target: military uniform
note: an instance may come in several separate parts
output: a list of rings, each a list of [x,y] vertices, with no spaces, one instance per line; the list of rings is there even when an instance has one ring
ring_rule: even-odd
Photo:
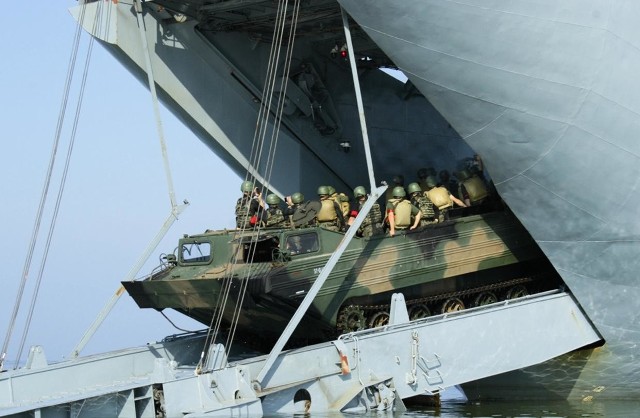
[[[279,207],[275,206],[270,206],[267,210],[266,227],[275,228],[279,228],[287,226],[287,223],[284,216],[283,211]]]
[[[308,206],[312,206],[313,201],[305,202],[303,194],[298,192],[293,194],[291,197],[292,204],[283,210],[283,214],[286,220],[288,220],[291,226],[301,228],[315,226],[317,222],[315,216],[311,217],[307,220],[305,219],[311,214],[315,214],[316,209],[314,208],[308,211]],[[293,223],[295,219],[298,224]]]
[[[408,200],[401,198],[392,198],[387,203],[387,211],[392,211],[395,218],[395,230],[405,230],[410,228],[415,217],[420,212],[419,208],[414,205]]]
[[[426,194],[421,193],[423,192],[413,193],[411,199],[411,203],[415,206],[422,212],[422,216],[420,220],[420,226],[425,226],[431,224],[437,223],[438,221],[435,213],[433,204]]]
[[[422,188],[417,181],[409,184],[407,188],[410,195],[410,202],[420,210],[421,214],[419,226],[425,226],[437,222],[435,215],[433,203],[431,201],[423,192]],[[425,177],[425,185],[427,185],[426,179]]]
[[[350,207],[349,198],[343,193],[339,193],[334,191],[329,197],[338,204],[339,207],[343,217],[343,219],[347,217],[349,212]]]
[[[482,204],[489,195],[485,182],[481,178],[476,175],[471,175],[466,169],[459,172],[460,181],[458,193],[460,198],[464,201],[468,200],[472,206],[476,206]]]
[[[287,226],[288,224],[281,209],[280,210],[279,204],[281,200],[277,195],[273,194],[269,194],[266,199],[266,200],[269,205],[269,207],[266,212],[267,216],[265,222],[266,227],[275,228],[277,227],[281,228]]]
[[[375,202],[361,224],[357,232],[357,235],[363,237],[369,237],[373,235],[379,235],[382,231],[382,214],[380,206],[377,202]],[[350,226],[362,209],[368,199],[366,189],[362,186],[357,186],[354,190],[354,196],[356,200],[349,211],[349,224]]]
[[[253,227],[257,222],[264,222],[266,215],[264,212],[264,205],[260,198],[260,194],[257,188],[254,189],[254,183],[247,180],[241,184],[240,190],[243,194],[237,201],[235,209],[236,223],[236,227],[239,229],[244,229]],[[251,219],[254,215],[256,218],[256,222],[252,225]]]
[[[373,235],[377,235],[381,229],[382,217],[380,206],[378,203],[374,203],[372,206],[370,211],[365,218],[362,223],[358,231],[358,234],[363,237],[369,237]],[[364,203],[359,206],[359,211]]]
[[[453,206],[453,202],[450,197],[450,193],[445,187],[440,186],[432,188],[425,193],[427,197],[431,200],[434,208],[435,215],[438,219],[438,222],[443,222],[448,219],[448,210]]]
[[[343,231],[345,224],[343,210],[340,203],[343,199],[335,191],[332,186],[320,186],[317,193],[320,199],[320,209],[316,216],[317,221],[319,226],[332,231]],[[348,198],[345,197],[348,203]]]
[[[344,224],[344,220],[340,206],[332,199],[328,197],[320,199],[321,207],[320,211],[317,215],[317,221],[319,226],[332,231],[342,231]]]
[[[251,228],[253,226],[250,222],[251,218],[255,215],[259,220],[263,220],[263,211],[257,198],[253,198],[248,195],[244,195],[237,200],[235,211],[236,221],[236,227],[239,229]]]

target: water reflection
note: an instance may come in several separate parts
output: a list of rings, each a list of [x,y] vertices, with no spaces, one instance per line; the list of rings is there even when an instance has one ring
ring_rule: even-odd
[[[554,401],[550,402],[489,402],[485,403],[471,402],[445,402],[439,407],[414,407],[403,413],[382,413],[372,412],[364,414],[342,414],[338,413],[326,414],[292,415],[273,415],[268,418],[296,417],[315,418],[340,418],[371,417],[418,418],[435,417],[444,418],[471,417],[475,418],[488,417],[551,417],[555,418],[562,417],[572,418],[577,417],[584,418],[589,417],[625,418],[637,416],[640,409],[640,401],[604,401],[583,402]]]

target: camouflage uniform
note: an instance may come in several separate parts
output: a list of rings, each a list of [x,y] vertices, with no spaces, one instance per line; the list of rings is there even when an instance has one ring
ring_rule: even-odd
[[[382,215],[380,206],[376,201],[372,206],[369,212],[361,224],[357,232],[357,235],[363,237],[369,237],[373,235],[379,235],[382,231]],[[351,208],[349,214],[350,217],[349,222],[350,226],[362,209],[368,199],[366,189],[362,186],[357,186],[354,190],[354,196],[356,201]]]
[[[241,185],[240,189],[243,193],[242,197],[238,199],[235,207],[236,227],[240,229],[252,228],[253,226],[250,222],[251,218],[255,215],[258,221],[263,222],[265,219],[265,215],[263,207],[261,204],[260,195],[256,188],[254,193],[253,185],[255,184],[250,181],[244,181]]]
[[[266,227],[270,227],[277,228],[288,226],[282,211],[279,207],[275,206],[270,206],[267,210],[268,216],[266,222]]]
[[[411,197],[411,203],[415,206],[422,212],[422,216],[420,220],[420,226],[425,226],[431,224],[437,223],[438,221],[436,218],[433,204],[426,195],[421,192],[413,193]]]
[[[238,199],[235,207],[236,225],[237,229],[247,228],[251,227],[250,223],[250,219],[249,212],[252,199],[249,195],[244,195]]]
[[[378,203],[374,203],[370,211],[363,221],[357,233],[363,237],[369,237],[375,234],[378,234],[380,229],[382,220],[382,216],[380,206]],[[365,202],[359,205],[359,210],[361,209]]]
[[[274,228],[280,228],[285,227],[289,224],[285,218],[283,213],[279,206],[281,201],[280,197],[272,193],[267,195],[266,202],[270,205],[266,211],[265,227]]]
[[[409,184],[407,188],[410,195],[410,202],[421,211],[421,215],[418,226],[425,226],[437,222],[435,219],[434,205],[433,204],[426,194],[423,193],[423,190],[417,181]]]

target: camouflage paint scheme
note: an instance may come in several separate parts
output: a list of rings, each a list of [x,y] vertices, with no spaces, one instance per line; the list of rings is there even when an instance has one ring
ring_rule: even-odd
[[[334,337],[341,314],[350,315],[345,309],[357,309],[365,314],[367,322],[375,313],[386,311],[392,293],[402,291],[410,306],[419,303],[433,311],[438,310],[447,298],[457,296],[466,306],[473,305],[473,298],[483,289],[490,288],[500,299],[515,282],[526,283],[528,291],[545,290],[557,285],[557,275],[526,231],[512,214],[500,211],[464,217],[402,233],[392,237],[382,235],[353,240],[329,277],[294,335],[294,340],[302,344]],[[211,324],[225,284],[230,285],[229,298],[224,307],[223,324],[228,325],[240,297],[242,284],[247,285],[236,335],[268,344],[277,339],[332,253],[343,237],[342,233],[314,227],[298,229],[263,229],[259,232],[226,230],[185,237],[179,243],[180,249],[210,244],[212,257],[192,257],[182,250],[176,260],[144,280],[122,283],[141,308],[174,309],[207,325]],[[295,253],[286,245],[304,237],[317,239],[317,246],[308,246],[308,252]],[[246,263],[254,246],[256,250],[253,263]],[[232,262],[235,253],[238,261]]]

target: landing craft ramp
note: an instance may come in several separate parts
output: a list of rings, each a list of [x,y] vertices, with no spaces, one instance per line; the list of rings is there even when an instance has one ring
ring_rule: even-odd
[[[282,353],[260,383],[254,380],[261,372],[267,357],[261,356],[225,365],[221,345],[213,346],[210,353],[214,371],[196,375],[195,368],[202,340],[190,338],[49,365],[35,350],[29,367],[0,373],[0,416],[24,417],[28,416],[55,417],[129,416],[156,417],[161,407],[166,417],[259,416],[263,414],[300,412],[359,411],[402,408],[402,400],[413,396],[434,393],[459,384],[537,364],[573,350],[598,342],[600,338],[571,295],[560,291],[553,291],[480,307],[409,322],[402,295],[394,295],[392,325],[343,335],[338,340]]]

